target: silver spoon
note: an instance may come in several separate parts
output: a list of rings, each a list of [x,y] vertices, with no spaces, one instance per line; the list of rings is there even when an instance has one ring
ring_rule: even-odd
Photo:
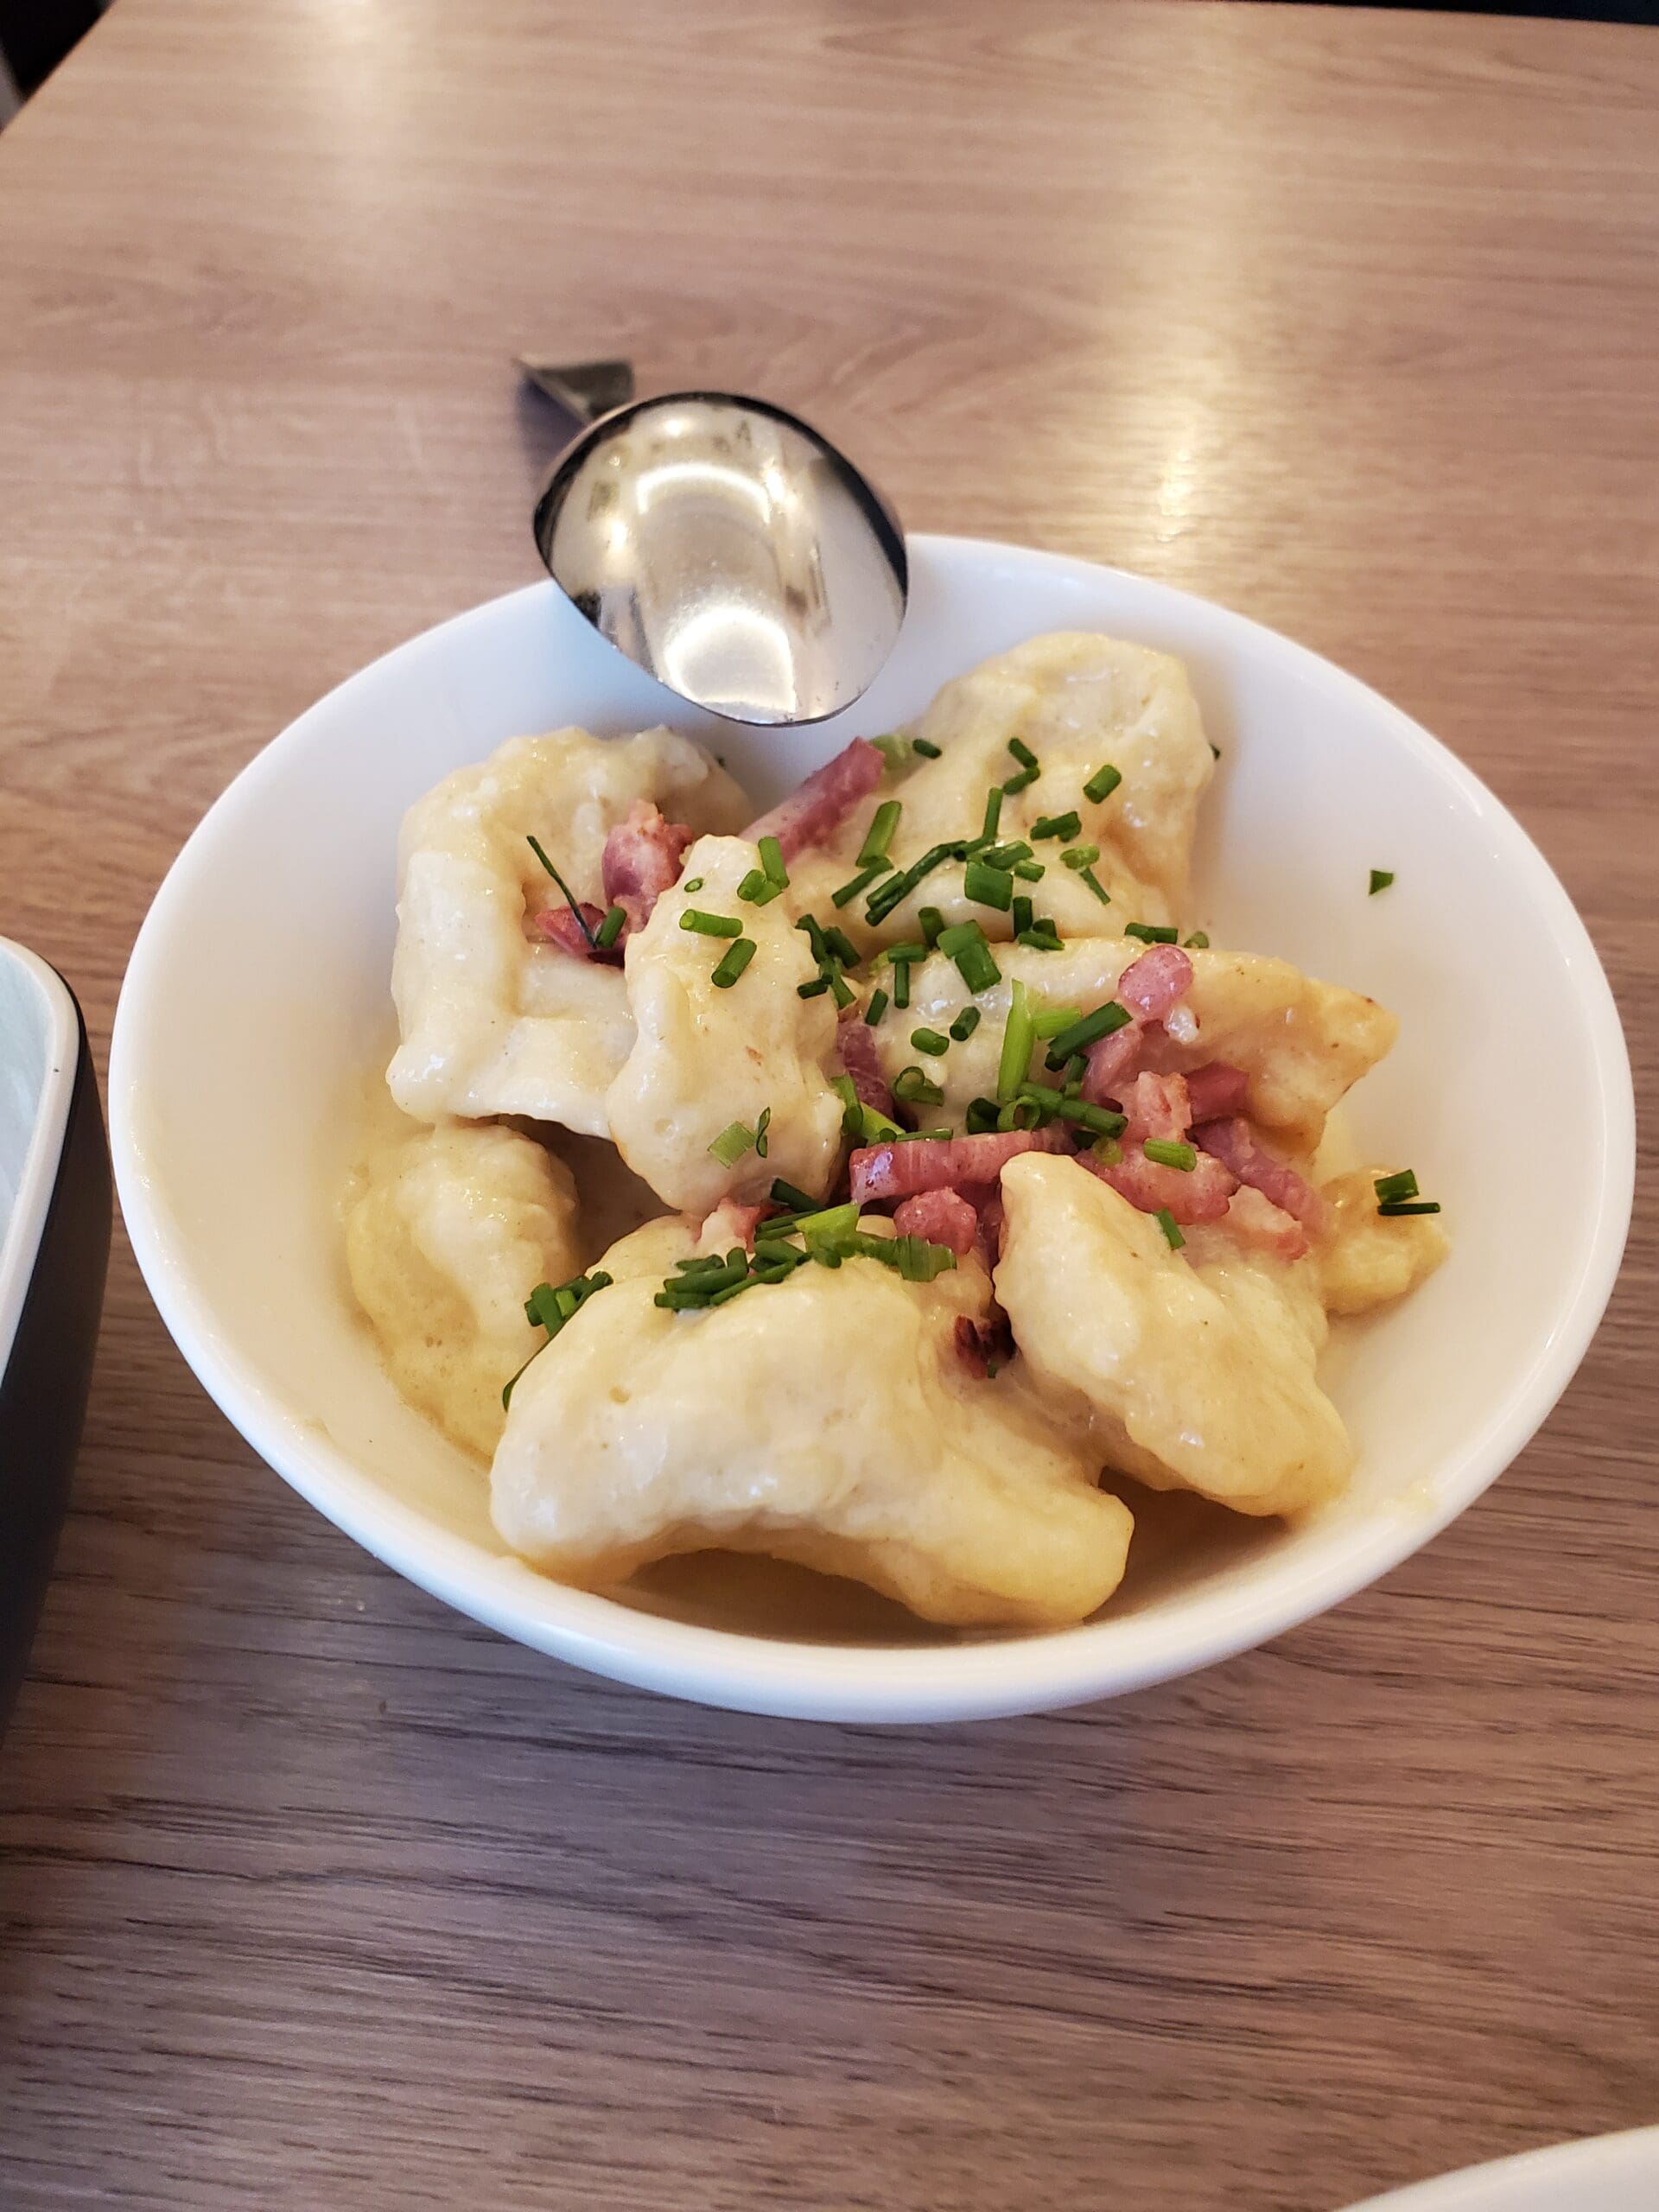
[[[907,558],[898,518],[851,461],[802,420],[768,403],[719,392],[690,391],[628,402],[592,419],[559,458],[534,512],[535,542],[550,576],[588,621],[631,660],[694,705],[741,723],[778,726],[820,721],[856,702],[884,664],[899,633],[908,593]],[[524,365],[527,373],[566,410],[584,420],[632,380],[626,364]]]

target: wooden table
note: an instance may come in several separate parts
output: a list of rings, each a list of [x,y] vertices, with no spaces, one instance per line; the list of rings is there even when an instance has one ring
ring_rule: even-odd
[[[181,839],[232,772],[321,690],[410,632],[535,574],[524,517],[553,431],[509,366],[515,350],[632,353],[645,382],[748,385],[805,410],[868,460],[912,522],[1096,554],[1198,588],[1299,634],[1403,701],[1495,784],[1561,870],[1608,959],[1651,1099],[1657,1012],[1659,40],[1632,29],[1338,10],[981,0],[123,0],[0,144],[0,920],[72,976],[101,1046],[136,925]],[[1659,2117],[1655,1211],[1645,1200],[1611,1316],[1563,1407],[1496,1492],[1427,1553],[1333,1616],[1198,1678],[1090,1712],[930,1732],[793,1726],[677,1707],[562,1671],[454,1617],[357,1552],[254,1460],[195,1387],[118,1251],[74,1515],[0,1779],[0,2203],[40,2208],[879,2208],[1308,2212],[1476,2158]],[[1548,1169],[1548,1039],[1516,1039]]]

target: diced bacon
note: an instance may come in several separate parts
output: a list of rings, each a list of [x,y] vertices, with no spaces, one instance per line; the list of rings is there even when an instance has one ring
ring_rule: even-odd
[[[1323,1232],[1326,1211],[1324,1200],[1306,1180],[1262,1141],[1251,1124],[1241,1116],[1210,1120],[1194,1128],[1192,1141],[1224,1164],[1240,1182],[1252,1185],[1277,1207],[1292,1215],[1313,1236]]]
[[[668,822],[657,806],[644,799],[633,801],[622,822],[614,826],[607,837],[601,861],[601,881],[607,901],[622,906],[627,916],[627,931],[642,928],[660,894],[677,882],[684,852],[694,840],[694,832],[685,825]]]
[[[1305,1255],[1309,1249],[1309,1237],[1299,1221],[1264,1196],[1259,1188],[1243,1184],[1233,1192],[1222,1226],[1241,1243],[1291,1262]]]
[[[1242,1113],[1246,1103],[1249,1079],[1243,1070],[1225,1063],[1212,1061],[1187,1072],[1185,1078],[1192,1123]]]
[[[1013,1356],[1014,1345],[1011,1328],[1000,1309],[994,1309],[990,1319],[977,1322],[965,1315],[959,1315],[954,1324],[954,1341],[958,1355],[969,1371],[981,1379],[988,1379]]]
[[[1055,1152],[1068,1149],[1069,1139],[1058,1128],[1052,1126],[1037,1130],[982,1134],[950,1139],[892,1143],[856,1149],[850,1157],[851,1198],[860,1203],[885,1198],[899,1199],[925,1192],[994,1182],[1009,1160],[1027,1151]]]
[[[825,842],[861,801],[876,789],[887,765],[880,749],[861,737],[804,780],[791,794],[748,826],[742,835],[752,842],[768,834],[777,838],[785,862],[810,846]]]
[[[1114,994],[1118,1001],[1147,1021],[1162,1022],[1191,987],[1193,969],[1189,955],[1176,944],[1154,944],[1123,971]]]
[[[1148,1160],[1138,1147],[1126,1148],[1119,1163],[1109,1163],[1090,1150],[1077,1155],[1079,1164],[1108,1183],[1138,1210],[1150,1214],[1166,1209],[1178,1224],[1184,1226],[1220,1220],[1224,1216],[1236,1185],[1233,1176],[1217,1160],[1201,1154],[1195,1168],[1188,1172]]]
[[[723,1198],[705,1219],[699,1233],[699,1243],[710,1251],[728,1252],[738,1244],[753,1252],[757,1224],[773,1209],[768,1206],[741,1204],[731,1198]]]
[[[836,1042],[842,1068],[851,1079],[859,1101],[890,1120],[896,1119],[893,1098],[882,1071],[874,1034],[856,1006],[842,1010],[839,1019]]]
[[[1000,1260],[1005,1211],[1000,1184],[967,1186],[961,1194],[975,1207],[977,1222],[977,1247],[987,1268],[994,1268]]]
[[[975,1208],[956,1191],[941,1189],[925,1192],[904,1200],[895,1209],[893,1223],[900,1236],[914,1236],[949,1248],[960,1257],[973,1249],[979,1222]]]
[[[598,949],[588,941],[570,907],[563,902],[540,910],[526,917],[525,927],[529,933],[575,957],[603,964],[620,965],[624,957],[621,940],[608,949]],[[584,901],[581,911],[589,931],[596,931],[604,916],[601,909]]]
[[[1147,1033],[1140,1023],[1132,1021],[1090,1046],[1082,1086],[1084,1099],[1096,1105],[1118,1097],[1133,1078],[1141,1056]]]
[[[1149,1138],[1168,1141],[1184,1140],[1192,1120],[1186,1082],[1181,1076],[1141,1071],[1122,1093],[1122,1109],[1128,1117],[1126,1136],[1131,1142],[1142,1143]]]

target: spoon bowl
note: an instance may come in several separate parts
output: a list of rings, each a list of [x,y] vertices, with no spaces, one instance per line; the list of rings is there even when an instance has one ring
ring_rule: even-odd
[[[714,391],[668,393],[620,407],[591,423],[561,455],[534,512],[535,541],[550,577],[601,635],[672,691],[703,709],[744,724],[781,727],[820,721],[851,706],[872,683],[896,644],[907,602],[908,568],[902,531],[893,512],[850,461],[804,422],[769,403]]]

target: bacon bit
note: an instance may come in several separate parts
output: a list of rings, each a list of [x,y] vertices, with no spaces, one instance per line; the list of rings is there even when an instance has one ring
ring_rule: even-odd
[[[740,1243],[752,1254],[757,1224],[775,1209],[765,1205],[747,1205],[726,1198],[705,1217],[699,1233],[699,1243],[722,1253]]]
[[[1310,1248],[1308,1236],[1298,1221],[1263,1195],[1259,1188],[1245,1184],[1234,1192],[1222,1224],[1240,1243],[1292,1262],[1305,1256]]]
[[[787,798],[749,825],[742,834],[752,843],[766,835],[775,836],[786,863],[806,848],[826,841],[860,801],[875,790],[887,765],[880,749],[861,737],[808,778]]]
[[[1185,1078],[1192,1123],[1242,1113],[1246,1104],[1249,1080],[1245,1071],[1227,1063],[1211,1062],[1187,1072]]]
[[[1109,1163],[1090,1150],[1077,1154],[1078,1164],[1109,1184],[1139,1211],[1152,1214],[1166,1208],[1176,1223],[1183,1227],[1223,1219],[1236,1186],[1234,1178],[1220,1162],[1202,1154],[1194,1170],[1185,1171],[1151,1161],[1138,1149],[1126,1150],[1119,1162]]]
[[[655,804],[638,798],[607,837],[601,861],[601,883],[607,903],[622,906],[628,918],[623,934],[642,928],[659,896],[677,881],[684,853],[696,835],[688,826],[668,822]]]
[[[861,1009],[855,1006],[842,1010],[839,1018],[836,1044],[842,1067],[853,1082],[855,1095],[861,1104],[872,1108],[890,1121],[896,1121],[895,1103],[880,1065],[874,1033],[864,1020]]]
[[[1000,1309],[994,1309],[990,1319],[976,1322],[966,1315],[957,1315],[953,1327],[956,1350],[968,1370],[981,1379],[987,1379],[1013,1356],[1014,1342],[1010,1325]]]
[[[975,1208],[977,1218],[977,1246],[987,1268],[993,1268],[1000,1260],[1006,1209],[999,1185],[966,1186],[962,1194]]]
[[[1128,965],[1118,981],[1114,995],[1135,1016],[1131,1022],[1091,1046],[1083,1083],[1083,1097],[1096,1104],[1122,1097],[1124,1087],[1135,1077],[1153,1033],[1157,1031],[1191,986],[1192,969],[1188,953],[1175,945],[1156,944]]]
[[[893,1214],[894,1230],[900,1236],[916,1236],[933,1243],[946,1245],[959,1256],[965,1256],[975,1246],[979,1218],[972,1205],[954,1190],[940,1189],[921,1192],[899,1203]]]
[[[1192,1129],[1192,1141],[1224,1165],[1238,1180],[1258,1190],[1276,1206],[1293,1216],[1313,1236],[1322,1234],[1327,1219],[1325,1200],[1289,1164],[1261,1141],[1251,1124],[1241,1116],[1209,1120]]]
[[[944,1140],[885,1144],[855,1150],[850,1157],[851,1198],[859,1203],[884,1198],[901,1198],[924,1192],[995,1182],[1009,1160],[1028,1151],[1058,1152],[1069,1148],[1069,1140],[1058,1126],[1036,1130],[994,1133]]]
[[[1121,1105],[1128,1120],[1125,1135],[1131,1143],[1144,1143],[1148,1138],[1178,1141],[1185,1138],[1192,1118],[1186,1083],[1179,1074],[1167,1075],[1142,1071],[1123,1091]]]
[[[612,966],[622,965],[623,948],[620,940],[608,949],[596,948],[584,933],[569,906],[563,903],[540,909],[526,917],[525,927],[529,933],[579,958]],[[603,918],[603,911],[589,903],[582,902],[582,913],[589,931],[596,931]]]

